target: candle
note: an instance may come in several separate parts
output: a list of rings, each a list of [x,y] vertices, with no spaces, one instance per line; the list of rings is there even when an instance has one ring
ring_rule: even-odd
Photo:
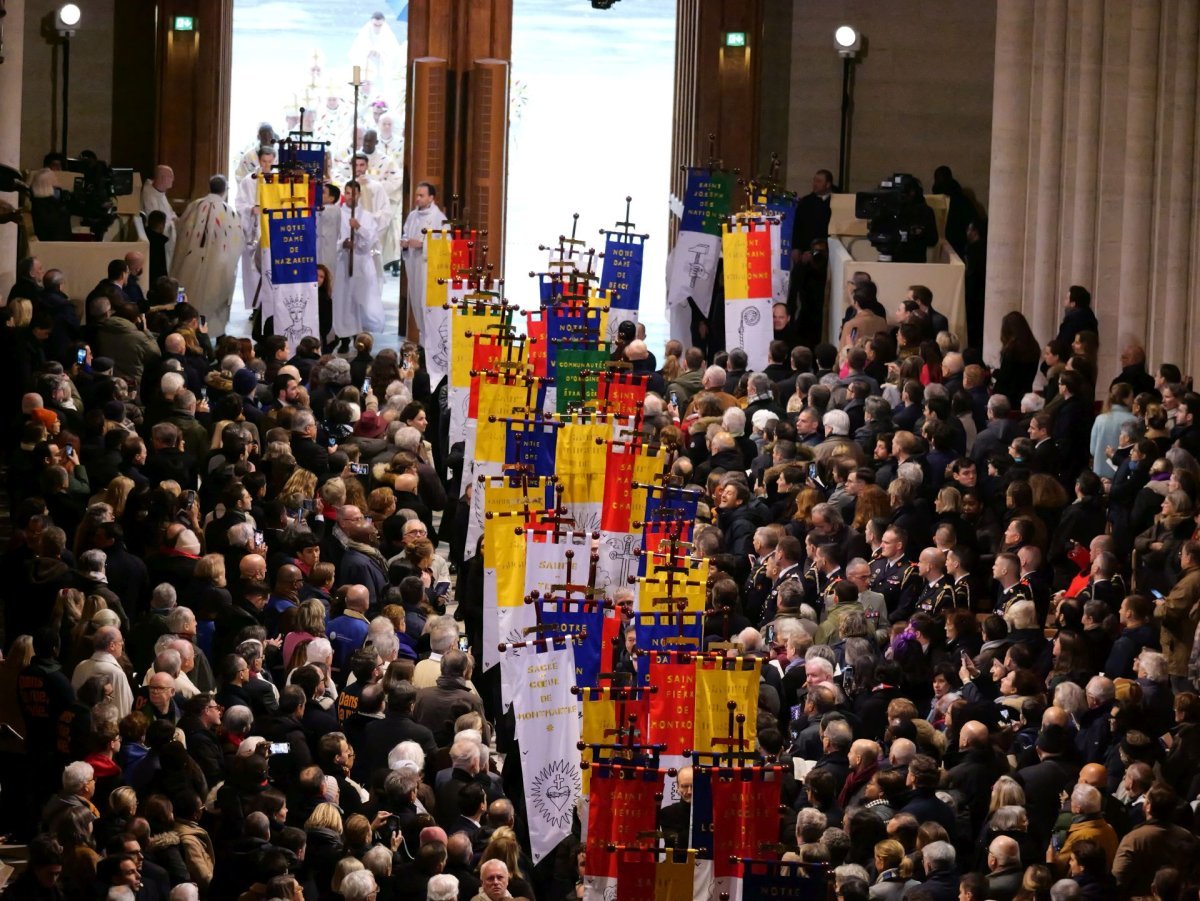
[[[356,85],[361,83],[360,80],[360,67],[356,65],[353,68],[353,76],[352,83]]]

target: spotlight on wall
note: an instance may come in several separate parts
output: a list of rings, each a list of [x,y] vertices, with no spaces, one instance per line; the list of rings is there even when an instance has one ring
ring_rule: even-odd
[[[73,3],[66,3],[57,10],[55,21],[55,27],[59,34],[65,37],[70,37],[74,35],[79,25],[81,18],[81,11],[79,6]]]
[[[835,46],[840,56],[848,58],[856,57],[862,46],[862,36],[854,27],[847,25],[837,27],[834,34]]]

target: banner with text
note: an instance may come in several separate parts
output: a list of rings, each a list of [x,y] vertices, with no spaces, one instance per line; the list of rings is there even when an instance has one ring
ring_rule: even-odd
[[[731,209],[735,176],[730,171],[693,168],[688,170],[681,222],[668,265],[667,306],[672,307],[686,306],[690,298],[703,315],[707,316],[710,310],[718,263],[721,256],[721,225]]]
[[[293,354],[302,338],[319,336],[319,317],[317,293],[317,222],[312,210],[307,208],[293,211],[272,211],[267,219],[270,244],[272,294],[274,312],[263,309],[264,319],[271,315],[275,316],[274,333],[284,335]]]
[[[516,737],[520,752],[532,862],[537,864],[571,833],[575,804],[580,795],[582,783],[577,744],[580,738],[578,701],[571,692],[575,671],[573,642],[569,639],[548,641],[534,653],[505,658],[502,665],[508,672],[507,680],[512,684]]]

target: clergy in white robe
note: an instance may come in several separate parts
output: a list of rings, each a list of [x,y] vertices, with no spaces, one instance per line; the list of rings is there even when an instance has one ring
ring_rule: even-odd
[[[170,166],[158,165],[155,169],[153,178],[142,183],[141,206],[142,212],[148,214],[155,211],[163,211],[167,221],[166,228],[164,233],[167,237],[166,260],[169,270],[177,238],[176,225],[177,216],[166,194],[173,186],[174,174]]]
[[[261,307],[273,312],[273,305],[267,304],[264,308],[262,292],[269,289],[269,282],[262,275],[259,257],[261,238],[261,219],[258,198],[259,172],[244,176],[239,183],[235,206],[241,221],[243,237],[241,268],[244,308],[248,310]],[[260,151],[259,160],[260,171],[270,171],[274,161],[274,150]]]
[[[243,236],[237,211],[225,201],[226,181],[223,176],[214,176],[210,181],[208,195],[190,203],[176,224],[178,239],[169,274],[185,288],[189,302],[206,317],[209,333],[215,337],[225,334],[234,290],[238,260],[241,255]]]
[[[408,214],[403,228],[401,246],[407,281],[408,305],[418,329],[424,332],[425,291],[426,283],[425,248],[425,231],[440,228],[447,220],[435,202],[436,188],[427,182],[422,182],[416,187],[416,208]]]
[[[243,151],[239,157],[239,161],[234,171],[234,178],[241,180],[248,175],[261,170],[260,154],[269,149],[274,157],[276,150],[276,141],[278,140],[270,123],[264,122],[259,127],[256,140]]]
[[[354,181],[347,183],[343,196],[337,267],[334,276],[333,305],[333,330],[341,338],[352,337],[361,331],[378,332],[383,330],[385,324],[379,279],[372,258],[372,249],[378,240],[379,227],[377,217],[365,208],[360,199],[358,185]],[[353,257],[353,276],[348,270]]]
[[[371,180],[381,185],[388,199],[388,220],[387,227],[381,238],[381,261],[386,266],[399,260],[398,238],[400,227],[397,217],[403,197],[403,170],[398,156],[386,150],[379,141],[378,134],[374,129],[368,129],[364,134],[363,151],[368,157],[367,172]]]

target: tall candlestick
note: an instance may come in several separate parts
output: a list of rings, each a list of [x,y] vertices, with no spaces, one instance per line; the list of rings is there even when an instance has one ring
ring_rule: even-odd
[[[352,80],[355,85],[361,84],[361,70],[360,66],[353,66],[353,76]]]

